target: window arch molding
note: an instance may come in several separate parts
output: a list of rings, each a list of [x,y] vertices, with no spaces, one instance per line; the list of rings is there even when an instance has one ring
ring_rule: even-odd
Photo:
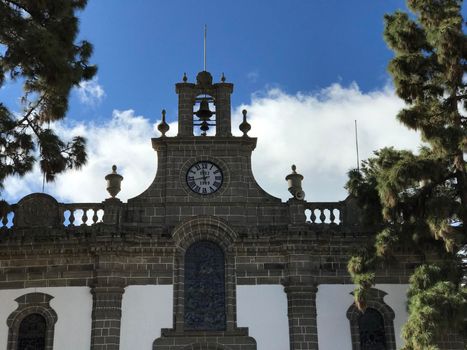
[[[395,314],[391,307],[385,303],[383,299],[387,294],[386,292],[372,287],[368,292],[367,300],[366,303],[368,308],[376,310],[382,317],[384,324],[384,328],[386,344],[386,350],[396,350],[394,323]],[[351,333],[352,347],[353,350],[361,350],[360,333],[359,325],[358,321],[362,313],[356,306],[354,302],[348,309],[346,315],[349,320]]]
[[[233,243],[237,240],[238,236],[236,232],[222,219],[211,216],[197,216],[197,217],[186,220],[179,224],[173,231],[172,236],[178,249],[182,252],[184,251],[195,242],[201,240],[209,240],[219,245],[223,249],[225,253],[229,252]]]
[[[17,350],[19,337],[19,332],[22,321],[27,317],[33,314],[37,314],[43,317],[46,323],[45,342],[45,350],[53,350],[54,327],[58,319],[56,312],[50,307],[49,303],[53,296],[43,293],[30,293],[21,296],[15,299],[18,304],[18,308],[10,314],[7,320],[7,324],[9,328],[7,350]]]

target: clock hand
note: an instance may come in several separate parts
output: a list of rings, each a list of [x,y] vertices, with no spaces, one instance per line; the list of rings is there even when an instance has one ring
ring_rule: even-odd
[[[202,169],[201,173],[203,181],[205,182],[207,177],[206,174],[207,173],[203,170]]]

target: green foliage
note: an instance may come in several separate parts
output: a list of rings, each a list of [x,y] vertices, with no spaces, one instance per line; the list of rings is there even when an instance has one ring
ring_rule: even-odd
[[[467,51],[467,39],[462,29],[461,0],[408,0],[407,4],[414,17],[400,11],[385,16],[385,40],[396,55],[388,66],[398,96],[406,102],[406,106],[398,113],[397,118],[407,127],[420,133],[425,145],[417,154],[404,150],[385,148],[375,152],[375,156],[363,162],[361,172],[351,170],[346,187],[350,194],[357,198],[366,218],[366,223],[373,223],[377,233],[373,239],[373,247],[364,254],[357,254],[349,260],[348,270],[357,286],[355,297],[358,305],[364,305],[365,290],[372,279],[368,277],[380,262],[387,261],[394,257],[395,248],[402,245],[427,257],[429,265],[423,265],[416,270],[410,281],[409,300],[409,318],[403,332],[406,350],[437,349],[436,339],[447,332],[467,330],[467,293],[461,277],[462,259],[457,253],[467,242],[465,223],[467,219],[467,168],[465,160],[467,149],[467,120],[462,109],[467,107],[467,85],[462,81],[466,73]]]
[[[442,268],[436,265],[421,265],[415,272],[410,280],[410,288],[408,293],[409,299],[409,319],[403,330],[403,335],[406,340],[405,349],[418,349],[435,348],[436,340],[447,330],[455,331],[459,333],[466,333],[466,321],[464,318],[467,313],[467,288],[459,283],[459,277],[456,270],[448,267]]]
[[[86,161],[85,140],[79,136],[68,142],[62,141],[50,127],[50,123],[64,118],[68,108],[68,100],[71,89],[82,81],[91,79],[96,74],[96,67],[87,63],[93,51],[91,44],[85,41],[75,43],[79,24],[75,12],[84,8],[87,0],[0,0],[0,46],[4,52],[0,56],[0,88],[9,79],[23,84],[24,93],[21,99],[23,110],[19,115],[0,102],[0,188],[8,175],[23,175],[32,169],[38,152],[41,166],[47,181],[53,180],[56,175],[69,168],[82,166]]]
[[[354,292],[354,299],[355,303],[360,310],[364,310],[366,307],[366,298],[369,288],[374,284],[375,274],[373,271],[375,267],[376,259],[374,252],[374,247],[370,246],[359,249],[351,258],[350,258],[347,265],[347,269],[357,287]]]
[[[397,231],[392,227],[387,227],[377,234],[375,241],[376,255],[379,257],[388,257],[393,255],[393,251],[395,247],[399,243],[400,239]]]

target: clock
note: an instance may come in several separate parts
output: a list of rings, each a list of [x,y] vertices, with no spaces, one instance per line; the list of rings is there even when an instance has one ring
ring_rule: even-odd
[[[223,174],[220,168],[215,164],[209,161],[201,161],[192,165],[188,170],[186,176],[186,181],[189,188],[194,192],[203,195],[208,195],[213,193],[217,191],[222,186],[223,180]]]

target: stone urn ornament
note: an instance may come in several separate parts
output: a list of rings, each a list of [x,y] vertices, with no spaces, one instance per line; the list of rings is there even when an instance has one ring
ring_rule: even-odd
[[[304,177],[296,172],[296,166],[292,164],[292,173],[286,176],[286,180],[288,183],[288,191],[292,194],[294,198],[300,200],[304,200],[305,196],[305,192],[302,189],[302,181]]]
[[[112,173],[109,174],[105,176],[105,180],[107,181],[107,188],[106,188],[108,192],[111,196],[111,198],[115,198],[118,193],[120,192],[121,188],[121,181],[123,180],[123,176],[117,173],[117,166],[113,164],[112,169]]]

